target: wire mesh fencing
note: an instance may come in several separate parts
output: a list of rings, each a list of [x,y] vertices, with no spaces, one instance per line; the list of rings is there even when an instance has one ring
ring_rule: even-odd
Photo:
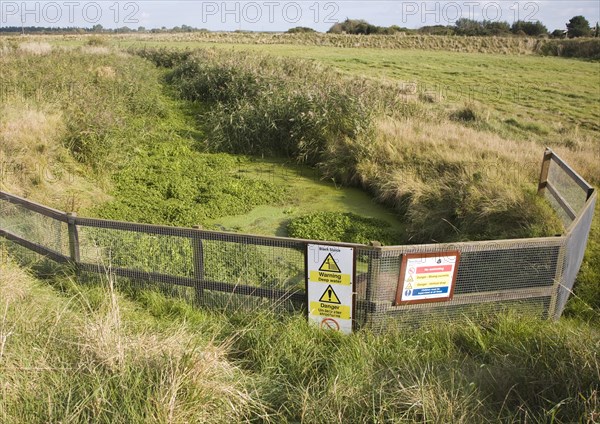
[[[23,257],[28,253],[51,262],[66,263],[75,268],[80,276],[113,275],[121,285],[137,289],[156,289],[204,306],[229,309],[278,308],[295,311],[306,307],[306,248],[309,243],[354,247],[355,251],[355,298],[354,319],[358,328],[364,326],[377,330],[406,323],[413,325],[439,319],[473,317],[509,309],[548,318],[558,318],[562,313],[580,268],[592,221],[597,196],[592,187],[551,151],[547,150],[544,155],[539,190],[546,197],[564,221],[567,230],[563,236],[528,239],[384,247],[237,234],[190,228],[149,225],[78,217],[0,191],[0,232],[6,248]],[[461,252],[452,298],[446,302],[396,305],[402,259],[407,254],[442,254],[449,251]]]

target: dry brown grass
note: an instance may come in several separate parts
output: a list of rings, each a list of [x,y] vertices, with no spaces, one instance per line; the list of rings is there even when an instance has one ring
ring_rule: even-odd
[[[427,121],[387,117],[377,120],[374,140],[349,140],[330,146],[331,161],[352,157],[357,158],[353,180],[372,191],[377,199],[396,208],[406,215],[411,239],[417,241],[446,241],[470,238],[543,235],[560,232],[560,224],[533,196],[539,172],[540,158],[544,148],[532,141],[520,141],[508,140],[489,132],[482,132],[451,121]],[[518,222],[510,234],[503,232],[507,220]],[[324,163],[324,168],[335,169],[334,162]]]
[[[55,178],[49,165],[58,157],[67,153],[60,147],[60,140],[64,132],[64,124],[60,113],[37,107],[30,103],[14,100],[4,102],[1,107],[0,124],[0,161],[5,169],[1,183],[3,188],[20,195],[27,195],[33,188],[42,184],[47,180]]]
[[[77,211],[88,206],[99,199],[107,198],[100,189],[79,175],[78,166],[62,143],[66,132],[64,119],[59,109],[49,104],[40,104],[16,98],[4,100],[0,107],[0,189],[14,194],[32,199],[60,209]],[[107,78],[111,78],[109,70],[98,71]]]
[[[37,42],[31,41],[33,42],[28,42],[22,43],[18,45],[18,52],[22,54],[35,55],[33,56],[47,55],[52,53],[52,47],[49,43],[43,42]]]
[[[112,49],[106,46],[82,46],[81,48],[81,52],[92,55],[108,55],[114,52],[113,51]]]

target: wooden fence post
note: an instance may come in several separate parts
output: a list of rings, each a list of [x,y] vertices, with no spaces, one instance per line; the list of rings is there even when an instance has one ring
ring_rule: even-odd
[[[194,271],[196,298],[196,302],[200,303],[204,295],[203,290],[202,284],[204,281],[204,262],[203,247],[203,243],[201,237],[193,236],[192,240]],[[192,228],[201,230],[203,226],[195,226]]]
[[[546,148],[543,158],[540,176],[538,188],[538,195],[543,195],[545,190],[548,178],[549,169],[553,153],[551,149]]]
[[[69,239],[69,246],[70,258],[73,265],[76,266],[80,263],[80,250],[78,230],[76,223],[76,218],[77,216],[75,212],[70,212],[72,213],[67,213],[67,219]]]

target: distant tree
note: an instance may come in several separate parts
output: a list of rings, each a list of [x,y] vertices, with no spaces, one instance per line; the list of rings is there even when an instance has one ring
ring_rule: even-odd
[[[499,22],[484,21],[484,29],[485,35],[489,35],[496,36],[506,35],[510,34],[511,29],[510,25],[506,22],[498,21]]]
[[[456,31],[454,27],[450,26],[440,25],[435,25],[433,26],[426,26],[419,28],[418,32],[423,34],[438,35],[454,35]]]
[[[586,18],[580,15],[572,18],[570,20],[567,24],[567,34],[569,38],[573,38],[589,36],[591,35],[590,25]]]
[[[288,29],[287,33],[293,34],[294,33],[314,33],[317,31],[312,28],[299,26],[300,27],[295,27]]]
[[[470,19],[462,18],[455,23],[454,31],[457,35],[476,36],[496,36],[507,35],[510,33],[511,29],[507,22],[487,21],[478,21]]]
[[[329,33],[336,33],[359,34],[366,34],[377,33],[377,27],[368,23],[368,22],[364,20],[346,19],[344,22],[335,24],[330,28]]]
[[[597,22],[595,28],[594,33],[594,37],[599,38],[600,36],[600,23]]]
[[[470,19],[465,18],[461,18],[456,21],[455,26],[455,30],[458,35],[462,35],[473,36],[483,35],[484,31],[482,23],[478,21]]]
[[[512,24],[511,31],[513,34],[517,34],[519,31],[523,31],[526,35],[535,37],[548,34],[548,28],[539,21],[534,22],[524,21],[517,21]]]
[[[557,29],[550,34],[551,38],[563,38],[566,36],[566,32],[565,30]]]
[[[414,30],[406,28],[407,27],[401,27],[397,25],[393,25],[388,28],[392,33],[400,33],[398,32],[410,33],[414,32]]]
[[[146,32],[146,28],[143,26],[139,26],[137,30],[137,31],[141,33]]]
[[[102,32],[104,29],[102,25],[98,24],[97,24],[92,27],[92,32]]]

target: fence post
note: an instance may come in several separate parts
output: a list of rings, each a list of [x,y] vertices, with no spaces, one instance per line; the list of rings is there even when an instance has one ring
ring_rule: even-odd
[[[192,239],[193,256],[194,268],[195,290],[196,294],[196,302],[199,303],[202,299],[204,294],[202,284],[204,281],[204,265],[203,244],[202,239],[194,235]],[[196,229],[201,230],[203,226],[195,226],[192,228]]]
[[[78,230],[76,223],[76,218],[77,216],[75,212],[67,213],[67,219],[69,239],[69,244],[70,258],[72,262],[76,267],[80,261],[80,250]]]
[[[545,190],[548,178],[549,170],[550,165],[553,153],[550,148],[546,148],[543,158],[540,176],[538,188],[538,195],[543,195]]]

